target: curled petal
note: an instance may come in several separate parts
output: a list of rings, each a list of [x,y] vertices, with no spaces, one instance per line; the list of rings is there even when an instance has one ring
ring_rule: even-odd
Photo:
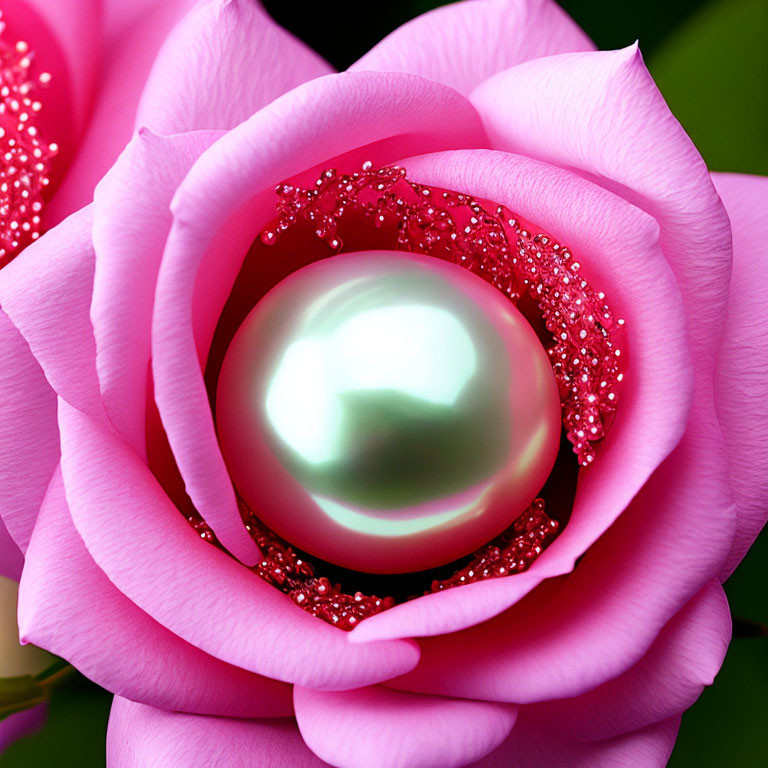
[[[94,563],[72,523],[65,499],[61,473],[57,471],[44,501],[31,543],[19,595],[19,625],[23,639],[65,658],[90,679],[107,689],[130,699],[169,709],[242,717],[284,716],[292,712],[291,687],[219,661],[181,639],[156,622],[120,592]]]
[[[309,747],[319,756],[338,768],[355,768],[364,764],[369,768],[430,768],[438,765],[442,768],[460,768],[486,755],[503,742],[514,726],[518,708],[511,706],[401,693],[376,687],[329,693],[295,687],[294,697],[297,721],[302,735]]]
[[[326,689],[342,689],[378,682],[412,668],[418,662],[418,648],[409,640],[352,645],[345,633],[307,614],[286,596],[221,551],[201,539],[173,505],[139,456],[105,422],[93,419],[59,399],[59,424],[62,437],[62,469],[67,501],[74,523],[94,560],[123,594],[170,631],[218,659],[271,678]],[[125,535],[129,525],[134,535]]]
[[[611,738],[674,717],[692,705],[706,686],[711,685],[722,664],[731,636],[731,617],[727,600],[720,584],[715,579],[690,601],[664,628],[645,656],[624,674],[576,698],[559,700],[537,706],[537,712],[544,718],[556,722],[561,732],[581,741]]]
[[[680,717],[671,718],[643,729],[610,739],[583,742],[570,739],[559,732],[557,724],[548,720],[538,720],[523,710],[516,727],[503,745],[488,757],[472,765],[472,768],[577,768],[664,768],[667,764],[675,742],[679,726]]]
[[[171,712],[137,703],[116,696],[111,710],[107,740],[107,768],[146,768],[150,766],[173,768],[200,765],[222,768],[275,768],[282,766],[293,768],[321,768],[326,765],[306,747],[292,719],[276,720],[254,720],[207,717]]]
[[[472,2],[460,2],[430,11],[410,21],[389,35],[352,66],[351,70],[395,71],[414,74],[449,85],[462,93],[470,93],[475,86],[495,73],[527,60],[563,52],[593,50],[593,45],[585,34],[553,0],[476,0]]]
[[[727,447],[731,483],[738,508],[738,523],[735,539],[722,573],[725,579],[740,561],[768,518],[768,448],[765,437],[768,432],[768,412],[765,406],[768,376],[768,290],[764,276],[768,262],[768,209],[765,203],[768,186],[767,178],[730,174],[713,174],[715,185],[727,209],[733,232],[734,264],[723,339],[715,372],[716,407]]]
[[[5,312],[24,338],[52,388],[58,395],[91,413],[103,414],[95,364],[95,343],[89,313],[93,284],[94,256],[91,240],[92,222],[92,209],[88,207],[74,214],[59,226],[26,248],[20,256],[3,269],[0,284],[0,302]]]
[[[0,519],[0,567],[2,573],[18,580],[23,560],[20,550],[26,550],[38,511],[59,455],[59,444],[55,395],[27,343],[5,313],[0,310]]]
[[[689,329],[697,354],[693,362],[702,378],[711,374],[722,329],[731,261],[729,221],[701,156],[670,111],[647,70],[636,45],[619,51],[564,54],[530,61],[497,74],[479,86],[470,97],[482,116],[494,148],[515,152],[590,174],[592,178],[650,213],[660,224],[662,248],[680,283],[691,324]]]
[[[171,33],[158,54],[139,105],[136,124],[164,134],[203,129],[230,129],[285,92],[306,81],[332,72],[332,68],[316,54],[275,23],[257,2],[250,0],[211,0],[200,4],[187,14]]]
[[[58,457],[58,429],[53,420],[55,392],[93,413],[103,413],[94,363],[95,347],[89,313],[93,276],[93,249],[91,243],[91,209],[87,208],[74,215],[24,250],[22,254],[3,269],[0,284],[0,302],[5,313],[0,318],[0,332],[4,341],[1,354],[6,358],[0,378],[4,438],[8,443],[0,462],[1,495],[0,510],[9,532],[22,550],[26,548],[38,510]]]
[[[23,565],[24,559],[21,551],[9,534],[1,518],[0,519],[0,576],[17,581],[19,580]]]
[[[105,44],[100,69],[100,84],[85,132],[77,148],[77,153],[67,172],[65,179],[44,211],[44,224],[49,228],[92,201],[95,185],[112,165],[133,134],[137,106],[148,75],[160,47],[173,27],[196,0],[137,0],[136,13],[117,17],[125,23],[117,28],[110,22],[110,36]],[[66,8],[68,3],[46,3],[48,5]],[[112,10],[108,8],[107,21],[114,18]]]
[[[96,341],[99,382],[107,414],[114,425],[135,449],[143,453],[145,449],[147,378],[149,371],[151,319],[159,264],[171,222],[170,202],[177,187],[197,157],[219,137],[220,133],[199,131],[177,136],[159,137],[144,129],[137,134],[96,188],[93,209],[93,241],[96,257],[91,315]],[[208,520],[210,524],[217,530],[216,520]]]

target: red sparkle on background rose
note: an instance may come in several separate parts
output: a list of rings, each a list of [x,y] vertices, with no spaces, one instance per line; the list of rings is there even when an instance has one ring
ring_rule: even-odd
[[[36,119],[43,107],[40,97],[40,87],[49,84],[51,77],[48,72],[33,74],[33,53],[25,41],[10,42],[5,37],[5,25],[0,11],[0,265],[14,256],[40,235],[41,213],[43,206],[43,192],[49,184],[50,161],[59,152],[56,143],[47,143],[39,132]]]

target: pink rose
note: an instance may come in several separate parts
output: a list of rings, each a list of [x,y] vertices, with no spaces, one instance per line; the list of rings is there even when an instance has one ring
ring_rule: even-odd
[[[765,448],[768,296],[760,276],[768,230],[765,179],[711,174],[652,82],[637,47],[597,53],[580,29],[550,0],[486,0],[452,5],[418,18],[389,36],[347,72],[338,74],[274,24],[252,0],[211,0],[198,5],[175,27],[155,62],[138,110],[139,131],[96,189],[93,202],[55,227],[0,273],[2,520],[24,556],[19,617],[22,638],[62,656],[115,695],[107,746],[111,768],[153,765],[448,767],[588,768],[665,765],[680,718],[718,671],[730,638],[730,615],[721,586],[766,521],[768,452]],[[217,442],[204,376],[214,331],[247,251],[275,215],[274,185],[293,177],[310,184],[321,168],[357,169],[364,160],[404,166],[410,179],[506,205],[569,247],[625,320],[629,361],[622,399],[594,466],[582,470],[569,522],[528,571],[415,598],[373,616],[348,633],[315,618],[247,568],[259,555],[242,522]],[[202,540],[179,512],[181,487],[232,557]]]
[[[92,200],[94,186],[120,154],[133,131],[135,113],[145,83],[156,56],[169,31],[197,0],[15,0],[0,3],[0,65],[3,86],[12,86],[6,99],[19,101],[27,94],[31,103],[6,110],[7,118],[26,112],[30,117],[25,126],[32,126],[45,152],[41,176],[49,179],[42,193],[47,202],[41,226],[47,229]],[[0,118],[0,125],[7,130],[0,138],[3,154],[9,149],[5,144],[16,133],[13,121],[8,125]],[[13,89],[16,73],[6,70],[19,64],[26,73],[15,85],[31,84],[32,91]],[[0,266],[18,252],[0,241],[7,254],[0,253]],[[7,161],[0,169],[0,181],[7,181]],[[29,242],[29,236],[21,235],[20,248]],[[26,149],[24,140],[15,146],[22,152]],[[53,154],[46,151],[50,143],[56,145]],[[21,136],[29,142],[30,136],[25,130]],[[32,106],[37,101],[42,108]],[[18,156],[10,164],[17,164]]]

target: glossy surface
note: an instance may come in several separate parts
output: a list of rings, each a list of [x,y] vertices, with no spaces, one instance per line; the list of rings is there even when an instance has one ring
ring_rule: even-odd
[[[554,461],[560,432],[560,407],[555,381],[545,352],[526,320],[500,292],[463,268],[433,258],[393,252],[344,254],[311,264],[282,281],[249,314],[229,346],[220,375],[216,405],[217,426],[222,451],[237,490],[252,510],[276,533],[303,550],[337,564],[368,572],[393,573],[426,569],[469,553],[505,529],[526,507],[544,483]]]

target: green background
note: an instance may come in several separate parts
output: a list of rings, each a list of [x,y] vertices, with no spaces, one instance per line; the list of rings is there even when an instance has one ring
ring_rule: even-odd
[[[601,48],[618,48],[639,40],[646,61],[670,105],[713,170],[768,174],[768,6],[767,0],[561,0],[564,7]],[[670,766],[674,768],[736,766],[747,768],[768,767],[768,637],[735,637],[717,681],[685,716]],[[274,0],[265,3],[276,19],[342,69],[400,23],[441,3],[428,0],[352,2],[315,1],[304,4]],[[82,679],[54,694],[45,730],[12,746],[0,759],[0,768],[33,768],[53,766],[86,768],[104,766],[104,740],[111,696]],[[768,625],[768,536],[763,535],[726,586],[734,615]]]

